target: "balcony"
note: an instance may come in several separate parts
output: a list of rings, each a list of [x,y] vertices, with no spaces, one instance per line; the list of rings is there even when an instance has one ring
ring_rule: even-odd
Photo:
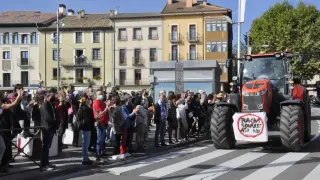
[[[21,67],[19,68],[26,67],[31,67],[32,66],[30,60],[27,58],[21,58],[17,60],[18,62],[17,61],[17,66]]]
[[[13,80],[7,80],[3,81],[0,81],[0,87],[9,88],[11,91],[12,87],[13,87],[17,84],[21,84],[25,87],[40,87],[40,85],[41,81],[39,80],[29,80],[26,82],[19,81]]]
[[[169,61],[176,61],[180,59],[180,54],[169,54]]]
[[[73,62],[70,60],[62,60],[61,65],[64,67],[92,67],[92,65],[86,57],[87,56],[81,56],[79,57],[75,56],[73,60]]]
[[[180,34],[178,33],[173,33],[175,34],[169,33],[169,41],[172,43],[179,43],[180,39]]]
[[[114,80],[116,81],[115,83],[116,85],[123,86],[137,86],[135,85],[142,86],[148,86],[150,85],[149,78],[143,78],[139,80],[131,79],[125,79],[119,78]]]
[[[118,40],[121,41],[127,41],[128,39],[126,35],[120,35],[122,36],[118,36]]]
[[[132,65],[135,66],[143,66],[143,58],[141,57],[133,57],[132,60]]]
[[[143,36],[141,35],[133,35],[133,40],[143,40]]]
[[[119,62],[119,66],[126,66],[127,64],[127,58],[125,57],[120,57]]]
[[[198,54],[194,54],[196,55],[192,54],[194,55],[188,53],[187,56],[187,60],[203,60],[203,57]]]
[[[158,34],[149,34],[148,36],[149,40],[158,40],[159,39]]]
[[[188,42],[191,43],[196,43],[200,40],[199,39],[198,33],[187,33]]]

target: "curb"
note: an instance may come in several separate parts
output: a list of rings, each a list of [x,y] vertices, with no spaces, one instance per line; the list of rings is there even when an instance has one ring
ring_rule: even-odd
[[[193,139],[189,141],[184,142],[177,144],[168,146],[164,148],[160,149],[160,152],[156,152],[144,155],[133,155],[129,158],[123,160],[115,161],[108,161],[108,162],[104,164],[100,164],[89,166],[84,166],[81,164],[77,164],[73,166],[69,167],[61,167],[61,169],[57,170],[48,171],[44,172],[40,172],[38,168],[25,171],[21,173],[15,174],[10,174],[2,176],[0,176],[2,180],[10,179],[20,180],[18,179],[25,180],[40,180],[53,178],[68,174],[82,172],[94,170],[108,166],[116,164],[116,166],[135,161],[145,158],[149,158],[155,155],[159,155],[167,153],[170,150],[179,148],[190,145],[194,143],[209,139],[206,135],[199,138]]]

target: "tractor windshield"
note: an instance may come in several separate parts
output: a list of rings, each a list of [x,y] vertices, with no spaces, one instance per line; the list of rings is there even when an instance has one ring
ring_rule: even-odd
[[[280,59],[275,58],[277,57],[260,57],[258,58],[253,58],[252,61],[245,61],[244,63],[243,76],[243,82],[245,83],[252,80],[263,79],[267,79],[271,80],[271,83],[275,86],[282,89],[284,86],[284,81],[285,71],[283,63],[284,62]]]

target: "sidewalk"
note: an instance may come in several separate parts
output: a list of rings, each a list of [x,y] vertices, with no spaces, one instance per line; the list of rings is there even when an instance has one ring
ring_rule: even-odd
[[[71,146],[66,149],[57,157],[51,158],[49,161],[57,166],[55,170],[43,172],[39,172],[39,167],[25,157],[19,156],[14,160],[16,161],[10,164],[14,166],[8,170],[11,172],[4,174],[0,174],[0,180],[13,179],[17,180],[20,179],[25,179],[23,180],[32,179],[32,180],[39,179],[46,179],[50,176],[54,177],[58,175],[81,171],[82,170],[86,170],[97,167],[101,165],[111,164],[136,158],[147,156],[151,154],[160,153],[169,149],[177,147],[185,146],[203,139],[207,139],[207,136],[200,137],[200,139],[192,138],[188,141],[172,145],[165,147],[160,147],[158,148],[154,147],[154,141],[155,125],[153,125],[149,133],[149,137],[148,148],[144,153],[135,153],[130,156],[120,160],[111,160],[110,156],[108,161],[107,159],[104,164],[95,165],[91,166],[83,166],[81,163],[82,159],[81,152],[81,147],[73,147]],[[107,147],[107,151],[108,155],[111,155],[113,147]],[[90,154],[90,159],[95,160],[94,154]],[[166,142],[168,142],[168,136],[166,136]],[[18,150],[14,149],[13,154]]]

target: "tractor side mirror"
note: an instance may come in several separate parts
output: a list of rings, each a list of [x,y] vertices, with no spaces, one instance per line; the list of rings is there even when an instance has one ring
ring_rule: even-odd
[[[226,68],[230,68],[231,66],[231,61],[232,60],[228,59],[226,61]]]

